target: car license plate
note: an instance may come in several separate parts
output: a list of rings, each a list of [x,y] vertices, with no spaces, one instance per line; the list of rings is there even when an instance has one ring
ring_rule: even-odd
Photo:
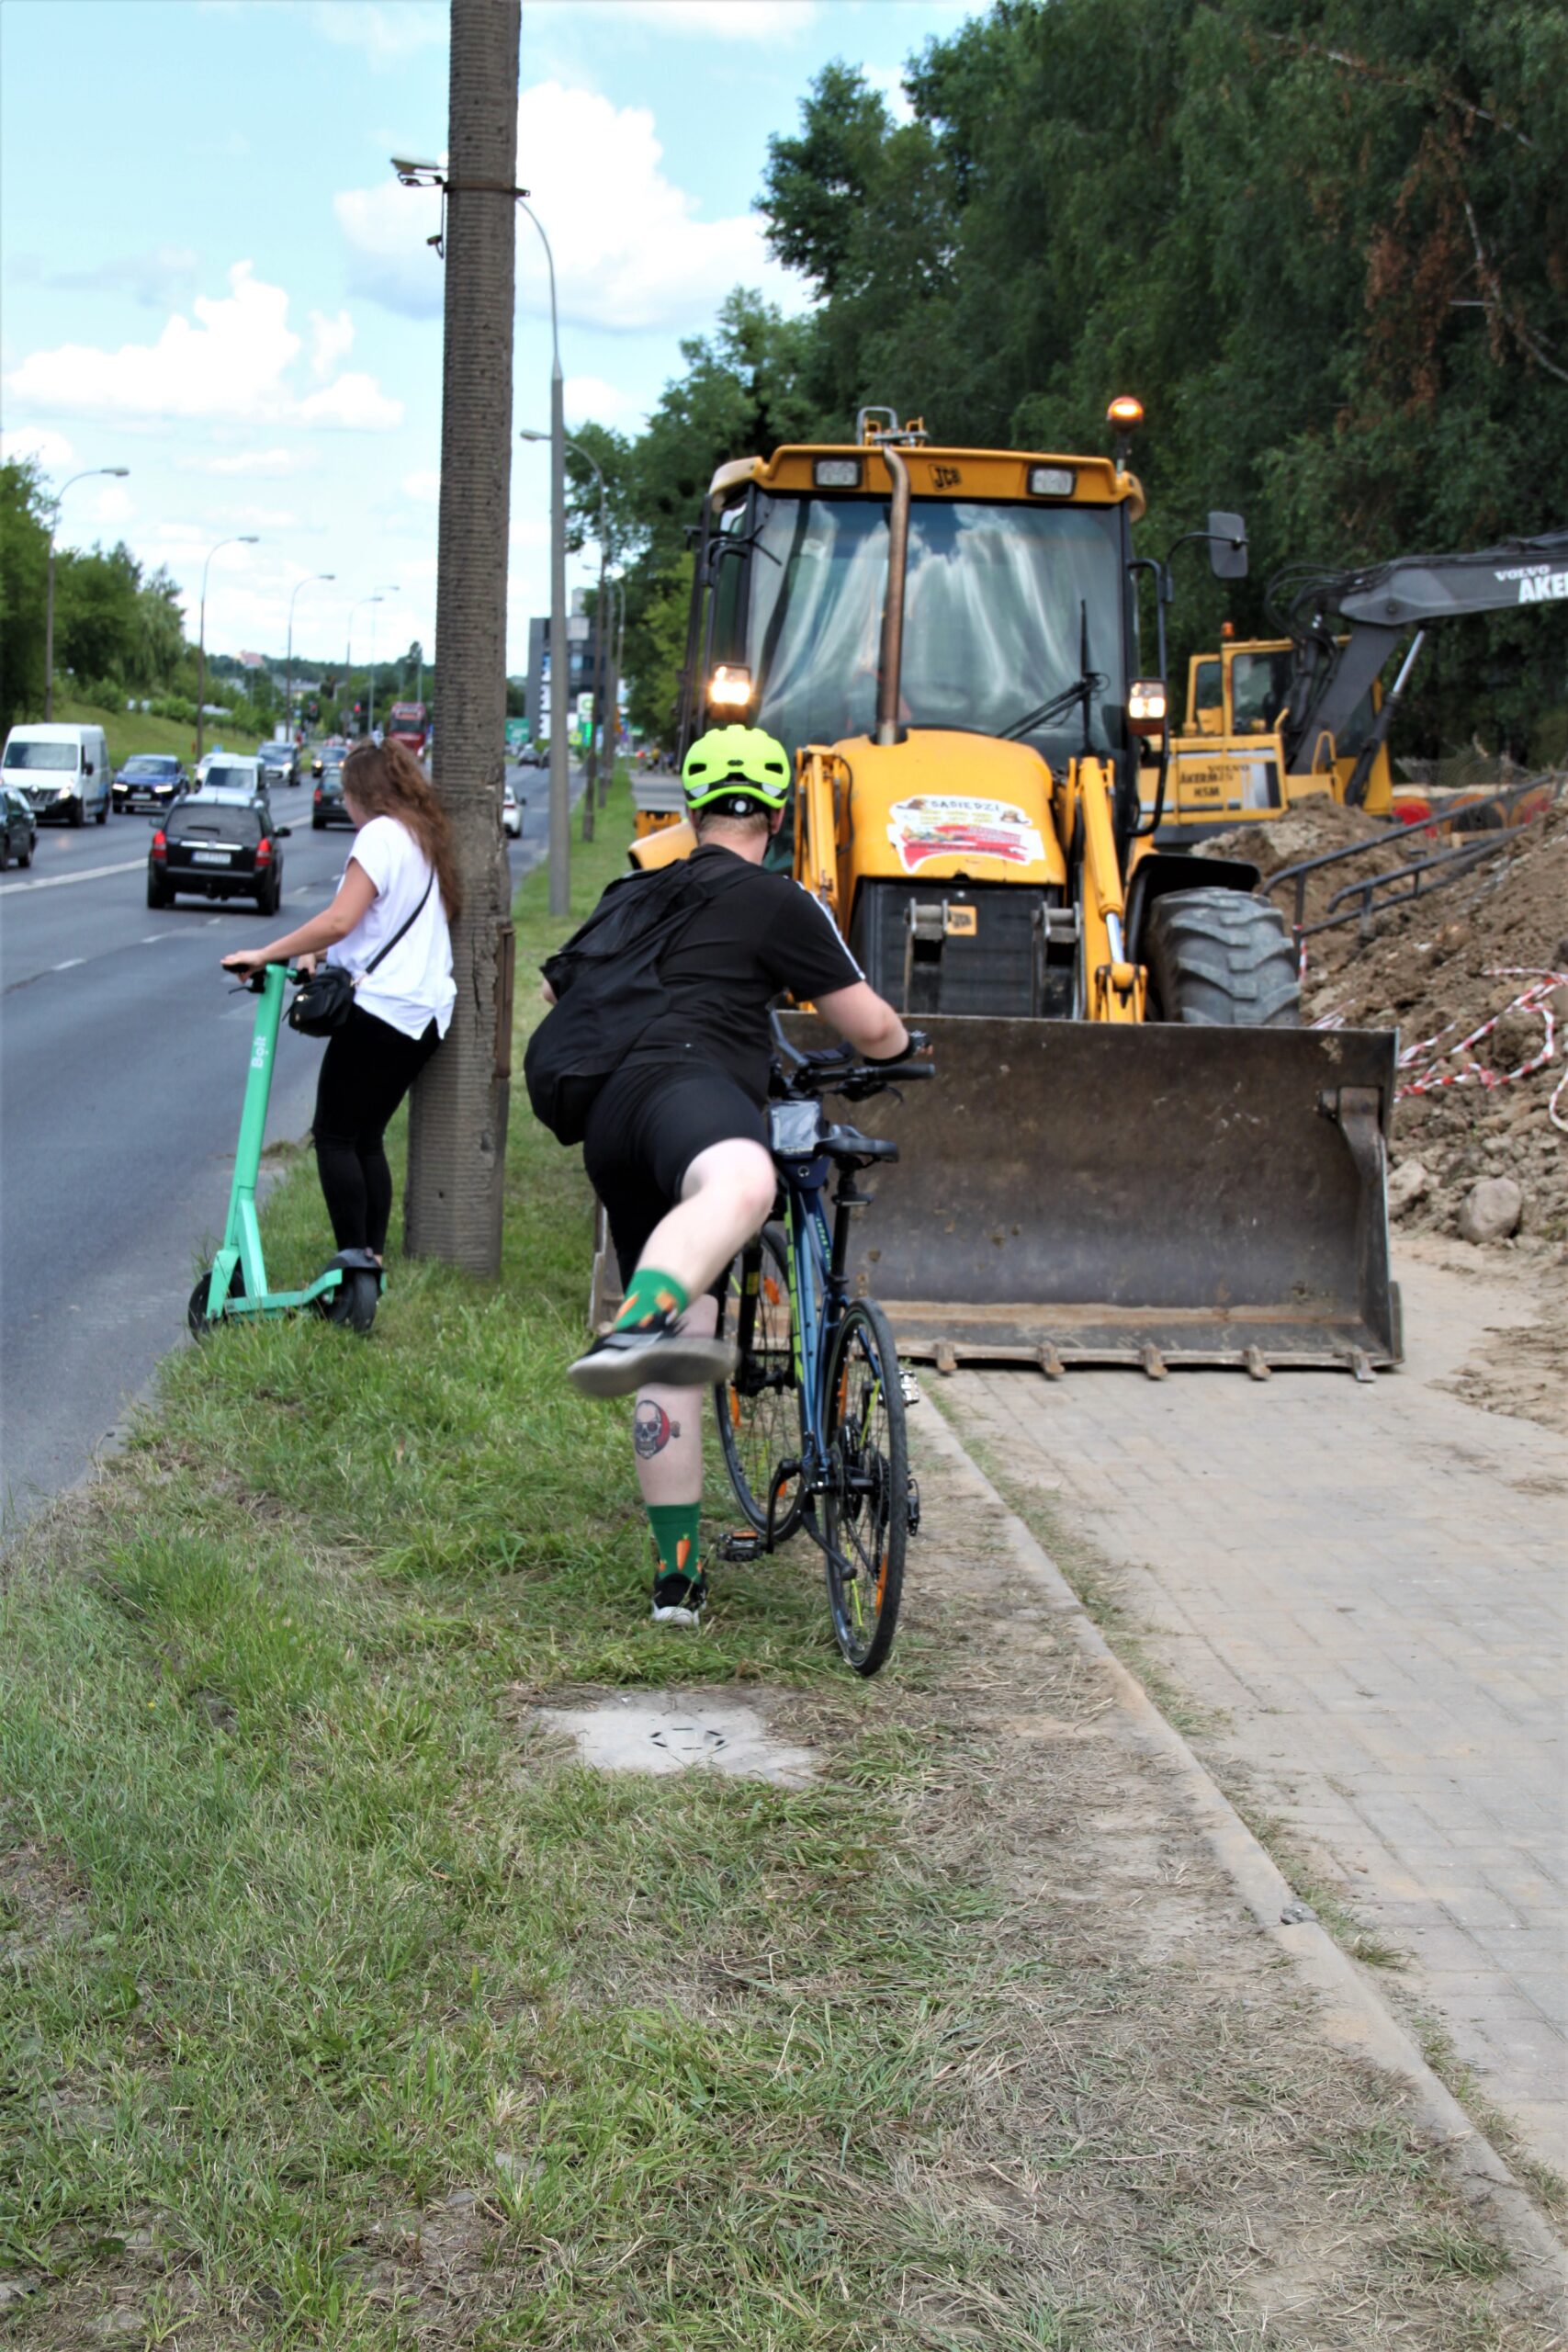
[[[230,865],[231,854],[228,851],[201,849],[194,852],[193,862],[198,865]]]

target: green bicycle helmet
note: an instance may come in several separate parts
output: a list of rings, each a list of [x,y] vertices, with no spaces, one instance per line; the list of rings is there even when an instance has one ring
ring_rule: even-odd
[[[759,807],[773,812],[784,808],[791,786],[790,763],[782,744],[764,730],[735,723],[711,729],[692,744],[682,764],[682,786],[689,813],[709,811],[746,816]]]

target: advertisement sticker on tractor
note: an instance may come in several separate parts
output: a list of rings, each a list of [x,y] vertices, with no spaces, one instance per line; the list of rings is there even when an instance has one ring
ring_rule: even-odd
[[[1039,830],[1024,810],[1011,803],[961,796],[921,795],[892,805],[886,834],[906,872],[916,872],[930,859],[964,854],[993,858],[1017,865],[1043,861],[1045,850]]]

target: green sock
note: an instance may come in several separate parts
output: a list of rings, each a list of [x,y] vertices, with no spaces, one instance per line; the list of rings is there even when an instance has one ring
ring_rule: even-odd
[[[698,1540],[701,1503],[680,1504],[646,1506],[662,1571],[679,1573],[694,1578],[699,1574]]]
[[[690,1295],[672,1276],[648,1266],[638,1266],[628,1284],[624,1306],[615,1320],[615,1329],[640,1328],[651,1322],[660,1310],[677,1315],[683,1312],[690,1304]]]

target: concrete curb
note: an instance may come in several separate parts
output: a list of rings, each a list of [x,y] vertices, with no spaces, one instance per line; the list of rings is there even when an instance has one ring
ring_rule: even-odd
[[[1166,1760],[1206,1842],[1261,1928],[1318,1996],[1318,2021],[1332,2042],[1399,2079],[1411,2091],[1414,2117],[1437,2143],[1467,2200],[1516,2256],[1553,2280],[1568,2318],[1568,2255],[1527,2191],[1438,2076],[1366,1975],[1315,1920],[1286,1924],[1280,1913],[1296,1899],[1291,1885],[1196,1755],[1111,1649],[1060,1569],[974,1461],[955,1430],[934,1403],[917,1419],[917,1440],[969,1479],[999,1513],[1018,1564],[1042,1591],[1059,1630],[1102,1673],[1139,1747]]]

